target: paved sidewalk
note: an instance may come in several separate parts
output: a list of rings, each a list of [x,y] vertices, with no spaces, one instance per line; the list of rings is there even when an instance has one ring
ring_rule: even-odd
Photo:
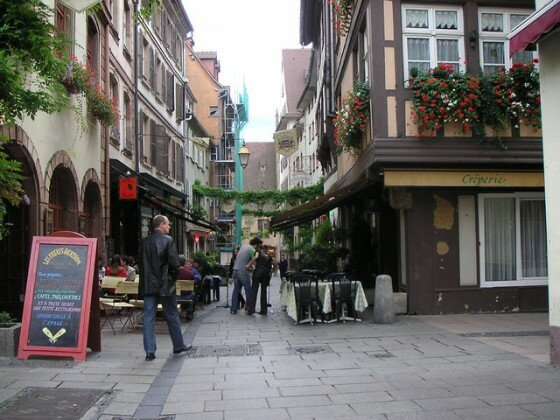
[[[445,315],[441,316],[398,316],[395,325],[371,324],[371,308],[364,314],[362,323],[297,325],[279,309],[278,280],[273,278],[273,313],[267,316],[231,315],[228,309],[218,308],[213,304],[198,312],[194,322],[184,324],[186,341],[192,341],[194,349],[186,356],[172,356],[170,339],[163,328],[158,336],[157,358],[152,362],[144,361],[141,333],[123,333],[115,336],[106,328],[102,333],[103,352],[89,355],[85,363],[76,363],[63,361],[0,359],[0,419],[3,406],[9,406],[26,387],[105,390],[105,395],[82,417],[87,419],[142,418],[211,419],[303,419],[308,418],[365,419],[558,418],[560,410],[560,371],[548,365],[548,314]]]

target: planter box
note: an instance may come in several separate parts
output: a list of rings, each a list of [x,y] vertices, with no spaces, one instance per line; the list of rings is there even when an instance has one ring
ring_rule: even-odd
[[[17,356],[21,326],[21,324],[16,324],[12,326],[4,328],[0,328],[0,357],[13,357]]]

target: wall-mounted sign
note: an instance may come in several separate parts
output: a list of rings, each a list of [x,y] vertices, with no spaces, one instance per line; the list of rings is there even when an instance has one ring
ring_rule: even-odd
[[[480,171],[418,171],[396,170],[386,170],[384,173],[384,183],[386,187],[411,187],[415,186],[422,187],[439,186],[496,188],[497,187],[544,187],[544,176],[543,172],[502,172]]]
[[[291,156],[298,148],[298,132],[297,128],[292,128],[292,129],[275,132],[273,135],[276,147],[276,151],[277,153],[287,157]]]
[[[131,177],[119,178],[119,200],[137,200],[137,179]]]

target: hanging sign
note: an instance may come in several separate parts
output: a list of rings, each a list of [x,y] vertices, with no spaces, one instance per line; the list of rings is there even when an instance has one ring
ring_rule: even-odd
[[[85,360],[93,285],[95,273],[97,239],[80,237],[34,237],[32,245],[26,289],[18,354],[19,359],[26,359],[32,355],[62,356],[71,357],[77,360]]]
[[[128,178],[119,178],[119,200],[137,200],[137,179],[132,177]]]
[[[291,156],[298,148],[298,132],[297,128],[292,128],[292,129],[275,132],[273,135],[276,147],[276,153],[280,154],[287,157]]]

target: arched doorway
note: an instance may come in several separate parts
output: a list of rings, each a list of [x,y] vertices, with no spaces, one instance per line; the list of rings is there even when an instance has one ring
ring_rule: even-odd
[[[75,181],[70,170],[63,165],[59,165],[54,171],[52,175],[49,191],[49,203],[48,207],[47,224],[52,224],[52,226],[48,226],[45,233],[49,234],[56,231],[65,230],[78,231],[77,193]]]
[[[26,195],[19,206],[8,206],[7,213],[4,218],[4,224],[10,224],[9,233],[0,242],[0,292],[0,310],[7,311],[19,319],[21,319],[27,276],[31,243],[33,236],[39,234],[38,228],[39,212],[39,185],[35,166],[29,156],[29,152],[16,142],[12,141],[6,144],[4,149],[11,158],[20,162],[24,178],[22,185]]]
[[[87,185],[85,190],[83,212],[80,219],[80,232],[87,237],[91,237],[98,238],[101,242],[102,236],[102,219],[101,196],[98,184],[91,179],[87,184]]]

